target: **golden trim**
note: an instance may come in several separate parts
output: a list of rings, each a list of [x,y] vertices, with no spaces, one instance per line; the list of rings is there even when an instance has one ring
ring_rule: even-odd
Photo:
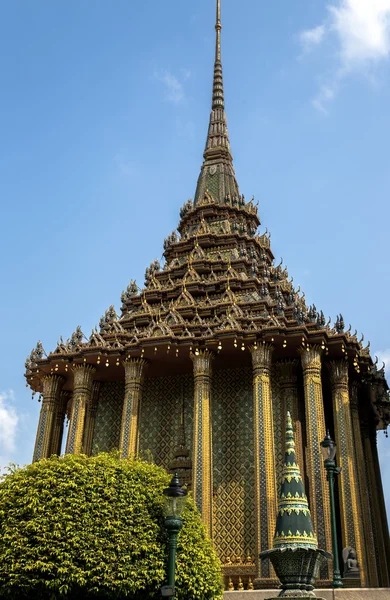
[[[314,528],[319,539],[319,544],[329,552],[332,552],[330,510],[330,503],[325,470],[323,466],[320,451],[320,443],[326,435],[321,376],[321,364],[322,349],[318,346],[310,346],[299,350],[303,368],[307,443],[306,450],[306,462],[308,474],[310,507]],[[332,569],[329,564],[329,571]]]
[[[120,439],[120,456],[126,458],[137,455],[139,444],[139,420],[143,386],[145,375],[149,362],[142,358],[129,358],[122,362],[125,369],[125,394],[123,403],[122,416]]]
[[[213,493],[212,448],[212,432],[210,398],[211,394],[211,378],[213,354],[207,350],[198,350],[195,354],[191,353],[191,358],[193,362],[194,384],[194,428],[193,451],[193,493],[195,501],[201,511],[203,522],[211,538],[213,532],[212,521],[213,509],[212,505]]]

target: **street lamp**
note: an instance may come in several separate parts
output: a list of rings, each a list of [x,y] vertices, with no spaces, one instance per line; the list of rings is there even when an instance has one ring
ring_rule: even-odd
[[[177,537],[182,527],[183,523],[181,518],[181,514],[184,508],[187,494],[187,490],[182,487],[179,481],[177,473],[175,473],[168,488],[164,489],[164,494],[166,498],[164,513],[165,513],[165,524],[168,534],[168,546],[169,550],[168,563],[168,585],[162,587],[161,592],[163,597],[175,597],[175,569],[177,545]]]
[[[343,588],[343,583],[341,577],[339,566],[338,552],[337,535],[336,520],[335,507],[334,488],[335,476],[341,473],[341,468],[336,467],[335,457],[337,448],[336,444],[330,436],[328,429],[325,438],[320,444],[322,453],[324,460],[324,465],[327,472],[327,479],[329,483],[330,504],[331,512],[331,526],[332,538],[333,560],[333,577],[332,588]]]

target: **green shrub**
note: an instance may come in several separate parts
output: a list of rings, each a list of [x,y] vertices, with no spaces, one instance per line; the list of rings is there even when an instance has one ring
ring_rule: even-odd
[[[120,460],[112,454],[101,454],[96,457],[75,456],[55,457],[35,463],[5,476],[0,485],[0,597],[16,600],[24,598],[44,599],[125,598],[141,600],[161,598],[160,588],[165,582],[167,551],[167,538],[163,523],[163,488],[169,484],[170,478],[164,470],[154,465],[136,460]],[[198,512],[189,498],[183,514],[184,526],[179,536],[177,564],[177,597],[182,600],[207,600],[221,597],[221,583],[220,566],[211,542],[207,538]]]

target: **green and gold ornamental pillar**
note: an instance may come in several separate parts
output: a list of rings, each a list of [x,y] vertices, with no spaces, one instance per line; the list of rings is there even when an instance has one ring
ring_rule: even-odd
[[[72,369],[74,376],[73,395],[69,427],[66,450],[66,454],[81,454],[83,451],[82,442],[83,444],[84,427],[87,405],[90,401],[92,393],[92,388],[93,380],[96,370],[92,365],[84,363],[73,366]]]
[[[272,541],[275,529],[275,524],[277,505],[277,495],[275,461],[273,414],[271,385],[271,365],[273,346],[266,343],[262,343],[251,348],[253,372],[254,424],[255,458],[255,479],[257,556],[263,551],[272,547]],[[258,569],[258,579],[254,581],[255,587],[266,586],[266,579],[275,578],[268,561],[262,561]]]
[[[64,380],[61,376],[52,374],[44,376],[43,381],[43,397],[34,452],[33,461],[37,461],[43,458],[47,458],[51,455],[52,443],[52,438],[53,424],[61,390]]]
[[[348,364],[347,360],[337,360],[327,363],[329,370],[332,389],[333,409],[336,442],[338,453],[338,462],[343,472],[338,480],[341,525],[342,529],[342,540],[343,548],[350,547],[355,548],[360,568],[360,574],[362,587],[366,587],[366,556],[361,533],[362,527],[362,516],[359,503],[356,460],[353,442],[353,435],[349,395]]]
[[[211,378],[213,354],[207,350],[200,350],[192,354],[194,381],[194,429],[193,452],[193,479],[192,488],[195,502],[202,516],[203,522],[210,536],[212,536],[212,518],[213,512],[212,508],[213,490],[212,455],[211,396]]]
[[[125,395],[123,407],[122,418],[120,441],[120,454],[122,458],[128,458],[136,455],[138,451],[139,429],[139,421],[143,387],[145,375],[148,366],[148,362],[142,358],[128,358],[123,363],[125,370]]]
[[[322,457],[320,449],[320,444],[326,433],[321,374],[322,364],[321,360],[322,350],[320,346],[308,346],[300,350],[304,381],[305,410],[306,420],[306,461],[309,490],[310,509],[315,531],[317,532],[319,546],[331,553],[332,549],[330,502],[326,477],[326,472],[322,464]],[[325,562],[321,577],[328,578],[328,567]]]

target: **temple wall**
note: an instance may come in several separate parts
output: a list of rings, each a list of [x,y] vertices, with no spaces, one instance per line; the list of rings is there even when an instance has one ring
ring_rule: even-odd
[[[141,404],[140,425],[140,434],[139,447],[141,456],[150,452],[156,464],[167,469],[170,462],[173,458],[181,416],[183,401],[184,403],[184,418],[187,448],[191,451],[192,447],[192,433],[194,392],[192,374],[152,377],[145,379]]]
[[[102,382],[100,390],[95,423],[92,446],[92,454],[95,455],[100,452],[109,452],[114,449],[119,449],[119,443],[121,423],[124,392],[124,381],[113,381],[111,382]]]
[[[279,383],[279,372],[274,364],[271,371],[271,379],[272,401],[274,425],[274,438],[275,460],[276,480],[278,485],[280,479],[284,462],[285,444],[285,423],[286,417],[283,413],[282,409],[283,405],[281,391]],[[279,492],[279,487],[276,488]]]
[[[213,372],[212,383],[213,472],[214,497],[213,534],[216,549],[223,563],[229,558],[232,562],[249,554],[254,558],[256,551],[254,459],[253,387],[252,368],[249,366],[232,369],[220,370]]]

